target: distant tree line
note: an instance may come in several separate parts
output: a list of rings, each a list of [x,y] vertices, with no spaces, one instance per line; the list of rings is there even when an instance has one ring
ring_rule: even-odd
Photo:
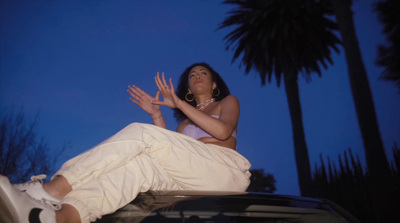
[[[250,180],[251,182],[247,190],[249,192],[258,192],[273,193],[277,190],[275,185],[276,181],[273,175],[273,174],[268,173],[264,173],[264,169],[253,169],[249,171],[253,174],[251,175]]]
[[[313,175],[313,183],[312,187],[314,191],[314,197],[326,198],[340,205],[353,214],[363,223],[375,223],[378,216],[376,205],[385,205],[374,202],[374,197],[368,192],[372,189],[370,175],[367,169],[362,167],[360,160],[358,156],[354,157],[350,149],[348,149],[348,153],[345,151],[343,156],[339,155],[338,160],[339,163],[337,167],[328,156],[328,163],[326,166],[321,154],[320,159],[320,165],[315,164],[315,171]],[[398,211],[398,207],[400,200],[400,148],[394,143],[393,150],[393,154],[394,160],[391,166],[391,173],[390,182],[395,190],[390,192],[390,196],[394,197],[397,203],[393,204],[393,203],[386,204],[390,210],[390,219],[400,219],[400,214]]]

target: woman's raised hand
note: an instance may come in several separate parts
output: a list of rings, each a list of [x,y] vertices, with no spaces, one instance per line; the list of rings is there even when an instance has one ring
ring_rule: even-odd
[[[157,115],[160,111],[160,106],[161,105],[157,104],[152,103],[159,100],[160,92],[160,91],[157,92],[155,97],[153,97],[148,94],[136,86],[128,86],[128,93],[131,95],[130,100],[136,104],[146,112],[152,116]]]
[[[152,102],[156,104],[167,106],[171,108],[175,108],[179,106],[179,103],[181,103],[181,101],[177,95],[175,93],[173,84],[171,78],[169,80],[169,86],[165,78],[165,76],[163,72],[160,79],[160,76],[158,72],[155,78],[155,82],[159,90],[158,92],[162,94],[164,101],[160,101],[159,98],[158,98]]]

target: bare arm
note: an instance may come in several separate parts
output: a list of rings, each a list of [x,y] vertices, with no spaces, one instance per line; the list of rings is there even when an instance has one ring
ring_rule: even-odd
[[[231,95],[223,99],[220,103],[220,114],[219,119],[214,118],[209,115],[197,110],[197,109],[185,102],[181,103],[177,108],[181,110],[189,119],[205,131],[215,138],[219,140],[225,140],[229,138],[232,134],[232,132],[236,129],[238,122],[240,112],[240,108],[239,103],[236,97]]]

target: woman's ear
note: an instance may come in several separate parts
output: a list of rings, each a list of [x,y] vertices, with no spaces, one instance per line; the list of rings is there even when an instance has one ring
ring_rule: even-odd
[[[216,89],[217,87],[217,86],[216,82],[213,82],[212,86],[212,90]]]
[[[191,94],[193,93],[191,91],[189,87],[188,89],[188,93]]]

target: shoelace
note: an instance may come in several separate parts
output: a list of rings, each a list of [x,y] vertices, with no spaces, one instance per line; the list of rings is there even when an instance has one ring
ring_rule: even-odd
[[[31,181],[30,181],[23,183],[19,184],[18,188],[19,187],[22,187],[29,186],[33,184],[35,184],[39,182],[41,184],[43,184],[43,179],[47,178],[47,175],[43,174],[35,176],[31,176]]]
[[[50,208],[55,211],[61,210],[62,206],[60,203],[51,201],[44,198],[39,201],[39,202]]]

